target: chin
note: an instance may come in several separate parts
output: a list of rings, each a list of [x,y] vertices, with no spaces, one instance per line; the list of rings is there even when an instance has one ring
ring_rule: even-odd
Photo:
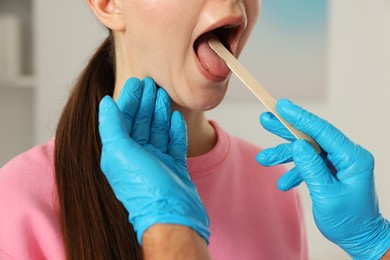
[[[186,78],[176,82],[177,83],[170,82],[167,86],[172,86],[168,88],[163,87],[168,93],[172,100],[174,104],[181,108],[186,110],[199,111],[207,111],[213,109],[219,105],[223,100],[226,95],[230,77],[223,82],[211,82],[201,77],[194,76],[197,73],[192,73],[192,77]],[[167,85],[161,84],[162,81],[155,82],[160,86],[165,86]]]
[[[194,98],[186,100],[184,106],[191,110],[196,111],[203,112],[211,110],[215,108],[219,105],[220,105],[224,98],[225,97],[226,91],[222,94],[220,93],[217,95],[206,95],[202,97]]]
[[[197,97],[193,97],[186,100],[191,104],[190,108],[197,111],[206,111],[211,110],[215,108],[222,103],[223,99],[224,99],[227,92],[227,90],[228,82],[224,82],[226,83],[219,84],[209,87],[197,95]]]

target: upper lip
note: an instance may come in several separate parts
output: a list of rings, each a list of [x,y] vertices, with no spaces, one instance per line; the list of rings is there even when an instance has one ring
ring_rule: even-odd
[[[231,29],[229,37],[229,42],[224,42],[229,46],[226,46],[233,55],[235,54],[236,50],[240,37],[242,33],[246,27],[247,22],[245,17],[241,16],[236,16],[234,17],[226,17],[222,19],[219,20],[208,27],[204,30],[198,35],[197,36],[196,40],[203,35],[219,28],[227,28]]]

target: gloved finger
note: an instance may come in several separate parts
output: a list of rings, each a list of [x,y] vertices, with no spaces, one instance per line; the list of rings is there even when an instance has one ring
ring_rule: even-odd
[[[262,165],[265,166],[275,166],[275,165],[287,163],[292,161],[291,144],[289,143],[285,143],[272,148],[268,148],[260,152],[256,157],[257,162]]]
[[[349,155],[349,157],[344,159],[344,161],[353,162],[345,166],[342,159],[336,167],[344,169],[342,171],[338,171],[335,176],[342,182],[348,179],[350,184],[355,178],[355,180],[362,181],[364,177],[362,176],[369,176],[368,178],[371,178],[373,171],[374,173],[375,160],[373,155],[368,151],[358,144],[354,144],[354,146],[350,148],[352,152]],[[335,160],[331,154],[329,157],[330,162]],[[365,173],[370,173],[367,175]]]
[[[117,106],[117,105],[111,97],[107,96],[101,100],[99,108],[99,123],[98,127],[101,140],[102,144],[102,155],[100,165],[102,172],[104,173],[111,185],[119,176],[115,174],[122,172],[114,170],[118,165],[115,161],[117,153],[115,154],[112,153],[113,150],[118,151],[117,144],[121,144],[123,148],[123,146],[131,145],[131,140],[128,136],[127,130],[122,119],[122,113]]]
[[[307,134],[311,137],[320,145],[323,150],[327,152],[332,163],[337,169],[339,164],[348,165],[353,162],[348,160],[353,149],[355,145],[339,130],[326,121],[311,113],[285,99],[282,99],[277,102],[277,109],[280,115],[296,128]]]
[[[133,121],[133,126],[131,136],[134,141],[141,145],[149,142],[150,134],[150,129],[154,111],[156,94],[156,86],[154,82],[151,78],[146,78],[142,81],[143,87],[143,91],[141,100],[139,105],[138,110]]]
[[[292,141],[296,140],[296,139],[284,125],[270,112],[265,112],[261,114],[260,118],[260,122],[263,127],[268,131],[271,133],[276,135],[288,141]]]
[[[303,180],[300,174],[298,169],[295,166],[294,168],[290,170],[281,176],[278,181],[278,189],[282,191],[287,191],[299,185]]]
[[[99,107],[99,118],[98,120],[99,124],[98,126],[99,132],[103,146],[111,142],[124,137],[127,137],[126,127],[123,122],[122,118],[122,114],[117,105],[111,97],[105,96],[101,101]]]
[[[183,117],[181,113],[177,111],[173,111],[171,118],[171,122],[169,134],[170,141],[168,147],[168,154],[178,163],[183,166],[186,166],[187,148],[188,143],[187,136],[187,131],[186,124]]]
[[[311,193],[317,195],[331,189],[332,185],[336,184],[337,180],[333,176],[327,166],[325,161],[318,155],[314,149],[309,143],[304,140],[296,140],[292,145],[292,152],[294,161],[297,168],[302,178],[306,183]]]
[[[157,92],[154,115],[152,123],[150,138],[150,143],[155,147],[164,153],[168,152],[167,151],[169,136],[169,131],[171,114],[170,99],[168,95],[164,89],[160,88]]]
[[[130,135],[132,127],[133,120],[138,108],[140,100],[142,95],[142,91],[143,87],[139,79],[135,78],[131,78],[126,81],[116,102],[118,106],[118,108],[122,111],[125,125],[128,133]]]

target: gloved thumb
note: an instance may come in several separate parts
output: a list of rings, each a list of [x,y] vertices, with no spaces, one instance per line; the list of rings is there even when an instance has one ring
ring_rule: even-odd
[[[125,137],[127,136],[125,124],[124,126],[123,122],[121,112],[118,107],[114,100],[110,96],[105,96],[101,101],[99,107],[99,131],[100,135],[103,145],[108,142],[112,141],[119,138]]]
[[[292,155],[297,169],[298,169],[301,176],[306,183],[312,195],[313,194],[318,193],[322,190],[330,188],[328,186],[335,184],[337,180],[334,178],[323,159],[320,156],[309,143],[304,140],[298,140],[293,143],[292,150]]]

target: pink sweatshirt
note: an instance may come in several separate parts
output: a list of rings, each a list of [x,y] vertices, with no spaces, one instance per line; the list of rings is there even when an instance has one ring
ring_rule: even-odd
[[[218,140],[214,149],[205,155],[188,159],[189,171],[209,215],[211,223],[211,233],[209,249],[213,259],[307,259],[307,253],[304,223],[299,197],[296,191],[281,192],[276,189],[277,178],[285,171],[280,167],[265,168],[257,164],[254,157],[261,149],[240,139],[228,135],[213,121],[212,123],[217,131]],[[64,259],[64,247],[58,219],[57,195],[54,172],[54,139],[45,144],[36,147],[12,160],[0,170],[0,259]]]

